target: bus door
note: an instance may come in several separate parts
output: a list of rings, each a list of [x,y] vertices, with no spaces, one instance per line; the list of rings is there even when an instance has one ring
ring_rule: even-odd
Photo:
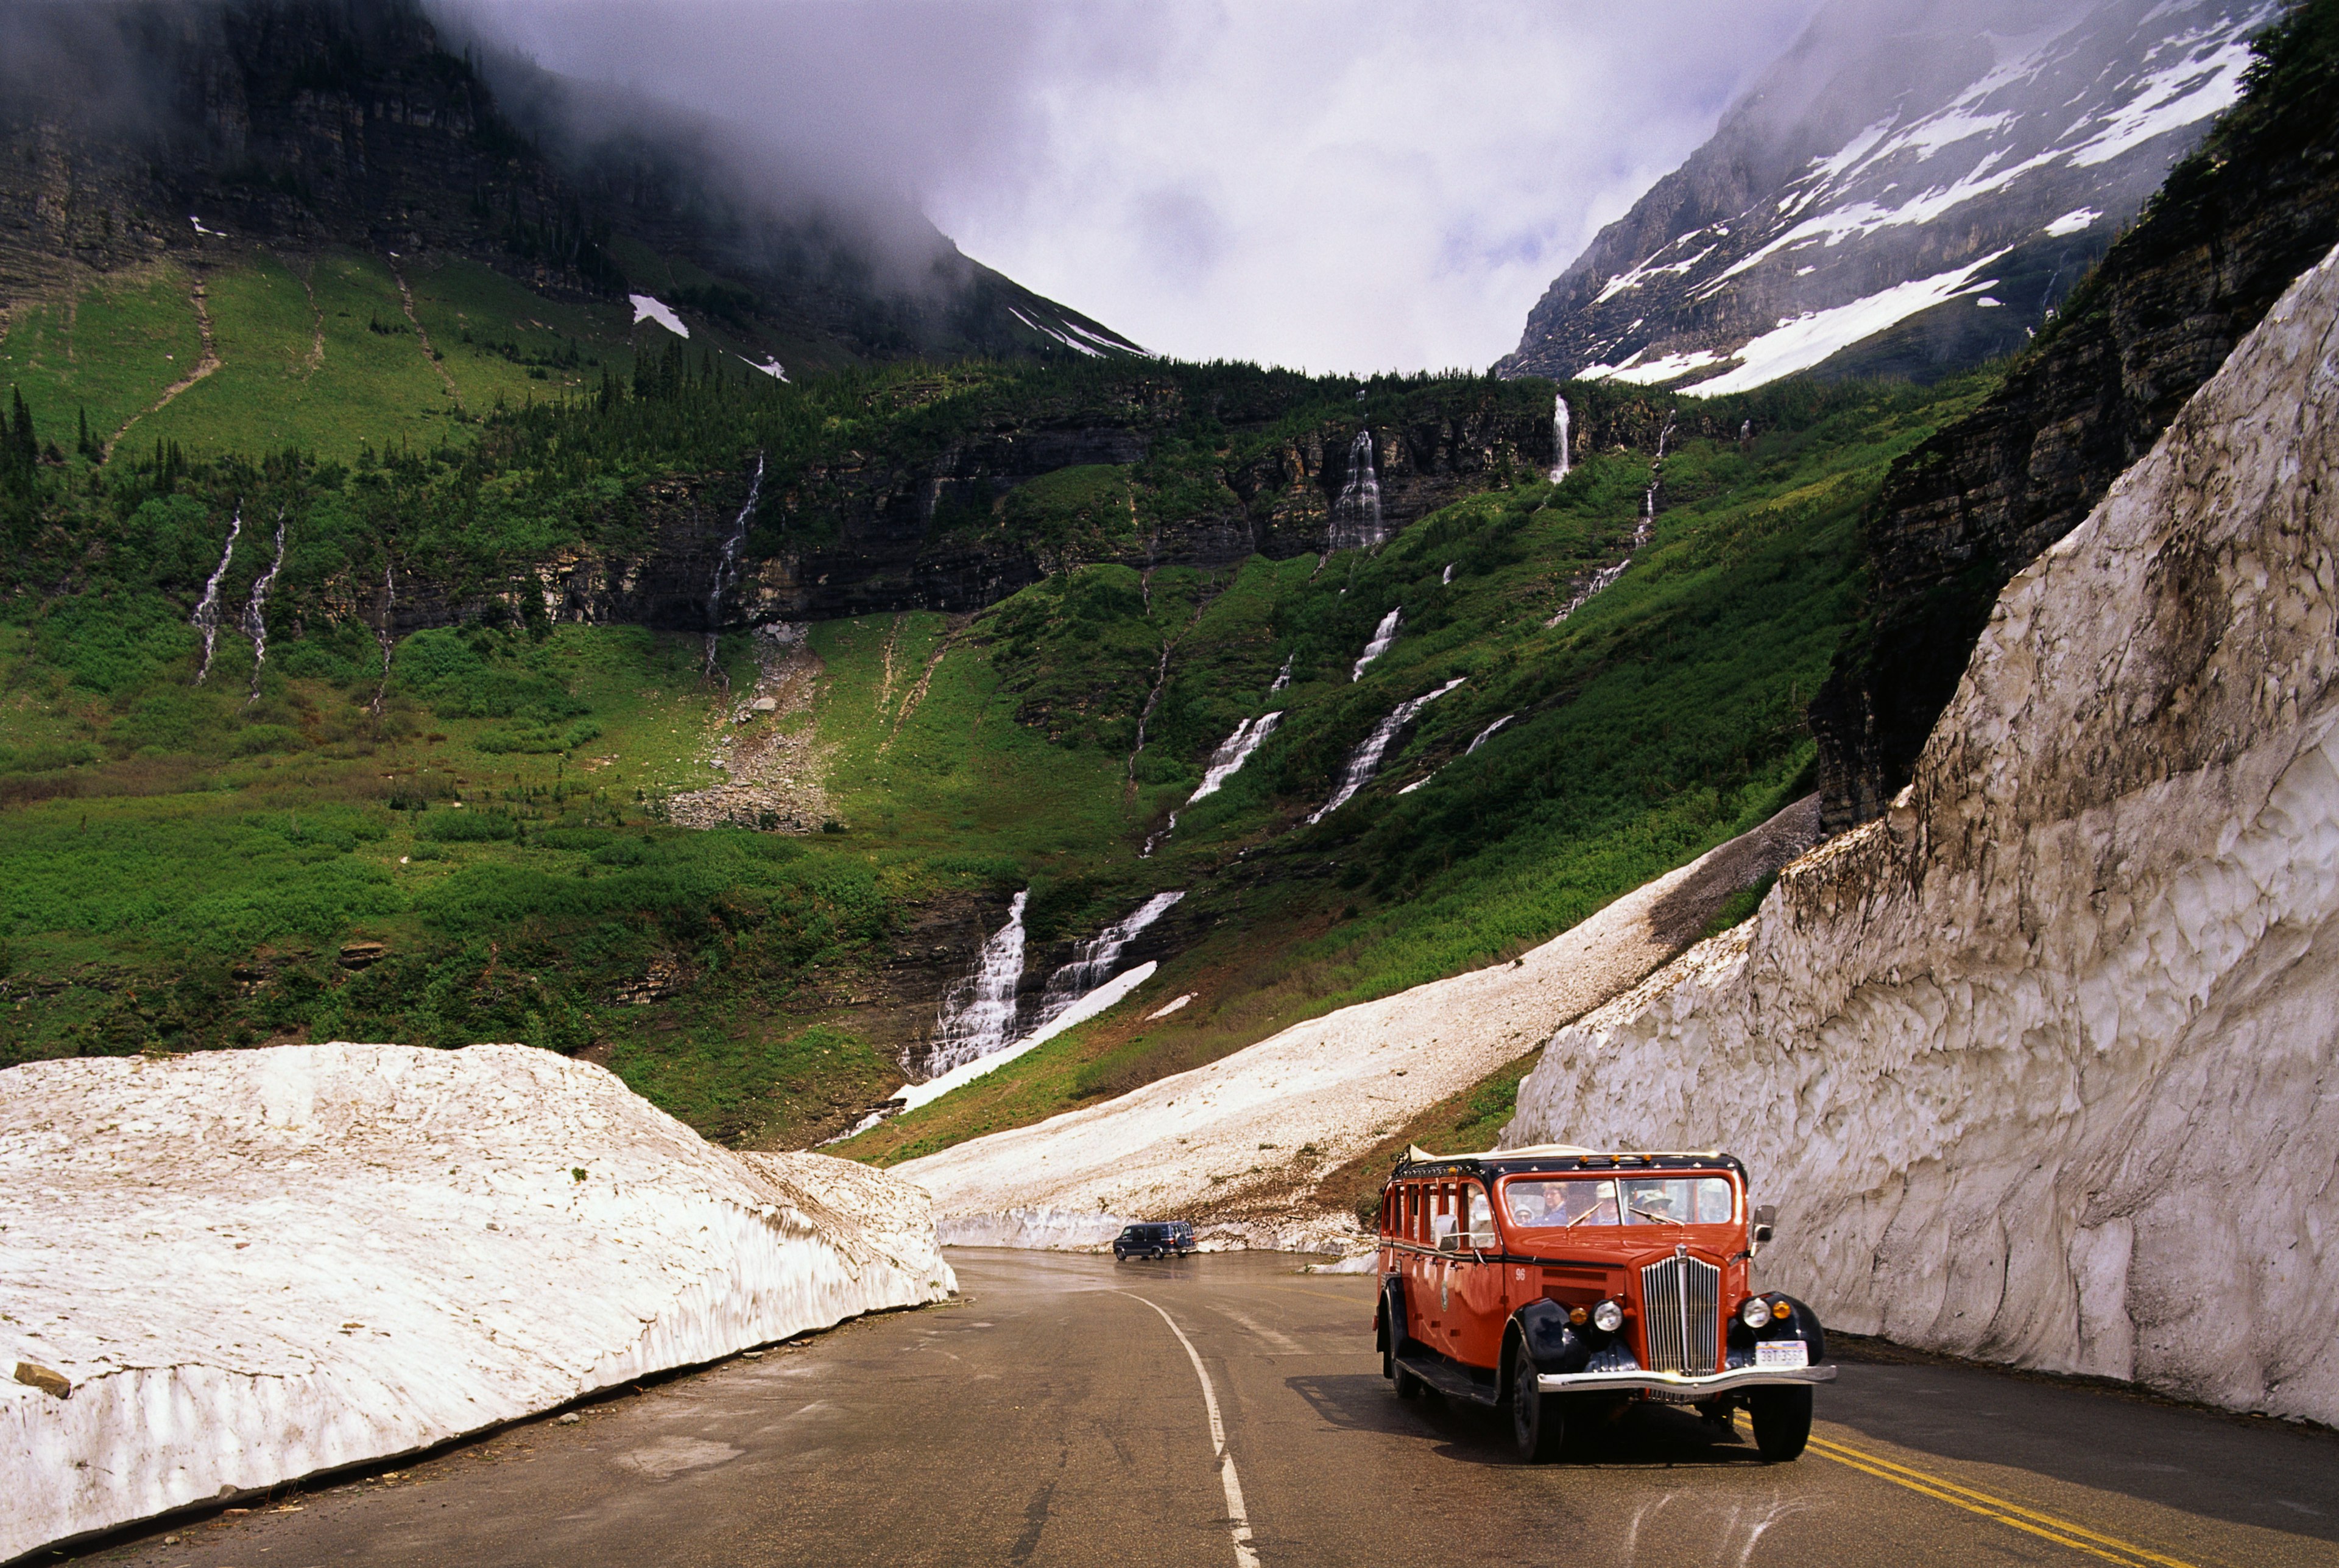
[[[1476,1181],[1463,1182],[1456,1196],[1457,1219],[1456,1250],[1448,1256],[1446,1288],[1451,1307],[1445,1313],[1449,1355],[1472,1366],[1497,1366],[1505,1317],[1505,1280],[1501,1241],[1486,1188]]]

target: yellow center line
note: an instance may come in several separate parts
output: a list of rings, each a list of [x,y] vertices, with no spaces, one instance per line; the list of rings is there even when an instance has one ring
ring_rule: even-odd
[[[2072,1549],[2130,1568],[2150,1563],[2165,1568],[2196,1568],[2193,1564],[2086,1528],[2070,1522],[1958,1484],[1927,1471],[1919,1470],[1860,1449],[1813,1435],[1809,1444],[1813,1451],[1850,1467]]]

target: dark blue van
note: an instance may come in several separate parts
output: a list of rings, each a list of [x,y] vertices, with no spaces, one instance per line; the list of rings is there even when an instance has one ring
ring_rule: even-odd
[[[1117,1261],[1131,1258],[1157,1258],[1189,1256],[1197,1250],[1192,1226],[1188,1221],[1138,1223],[1127,1227],[1113,1242],[1113,1252]]]

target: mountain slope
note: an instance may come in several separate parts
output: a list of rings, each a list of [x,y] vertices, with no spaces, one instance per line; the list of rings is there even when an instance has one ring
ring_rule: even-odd
[[[2003,0],[1981,7],[1900,0],[1884,12],[1860,0],[1831,5],[1723,121],[1712,140],[1602,233],[1534,308],[1518,349],[1497,366],[1504,374],[1619,379],[1722,394],[1825,365],[1830,372],[1933,375],[2021,347],[2217,113],[2236,99],[2250,59],[2247,39],[2279,14],[2275,0]]]
[[[725,180],[712,130],[637,104],[597,105],[620,130],[583,141],[558,112],[579,91],[517,61],[501,64],[498,77],[531,117],[515,121],[469,60],[449,53],[415,0],[31,0],[10,9],[0,80],[0,306],[142,264],[235,260],[242,247],[470,258],[552,297],[622,302],[630,291],[665,295],[674,320],[724,326],[750,358],[808,367],[914,353],[1042,353],[1078,357],[1134,350],[1109,330],[967,260],[919,216],[876,194],[852,210]]]

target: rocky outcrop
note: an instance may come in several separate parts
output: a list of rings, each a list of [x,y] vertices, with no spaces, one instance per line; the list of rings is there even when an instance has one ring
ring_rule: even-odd
[[[1875,817],[1903,784],[2006,581],[2082,520],[2292,281],[2339,240],[2339,7],[2325,2],[2304,9],[2275,47],[2272,70],[2196,157],[2180,166],[2137,228],[2119,242],[2061,320],[1976,413],[1934,436],[1896,464],[1865,525],[1870,585],[1865,621],[1811,708],[1828,824],[1836,829]]]
[[[460,1051],[339,1044],[141,1059],[48,1060],[0,1071],[0,1183],[11,1196],[0,1247],[0,1356],[55,1373],[67,1390],[0,1383],[0,1554],[9,1558],[80,1533],[430,1445],[659,1371],[706,1361],[868,1312],[939,1299],[956,1288],[922,1193],[872,1169],[814,1155],[738,1155],[709,1145],[598,1068],[519,1045],[479,1045]]]
[[[2339,251],[2297,283],[2087,519],[2006,588],[1951,703],[1890,813],[1790,866],[1752,922],[1698,947],[1624,997],[1557,1033],[1523,1089],[1507,1141],[1733,1149],[1782,1217],[1766,1277],[1806,1295],[1831,1324],[1937,1350],[2130,1380],[2235,1408],[2339,1421],[2339,1370],[2330,1357],[2330,1303],[2339,1293],[2339,1239],[2325,1221],[2339,1187]]]
[[[737,582],[721,600],[724,626],[927,610],[980,611],[1067,564],[1226,566],[1258,554],[1283,559],[1327,547],[1334,503],[1347,483],[1358,427],[1372,430],[1385,529],[1391,534],[1450,502],[1551,467],[1554,438],[1547,393],[1470,381],[1398,394],[1360,420],[1325,419],[1292,433],[1288,406],[1229,407],[1180,375],[1131,367],[1124,381],[1080,408],[1011,407],[971,432],[922,445],[913,427],[883,448],[826,453],[766,479]],[[686,632],[707,629],[709,591],[751,483],[753,453],[738,468],[652,478],[579,523],[587,537],[533,561],[504,564],[501,580],[454,582],[436,574],[437,562],[400,560],[394,604],[383,594],[380,562],[361,566],[330,588],[320,619],[388,620],[393,636],[476,618],[646,625]],[[1005,525],[1003,500],[1022,485],[1067,468],[1109,465],[1131,468],[1140,505],[1124,530],[1049,553]],[[1576,454],[1653,449],[1674,405],[1663,396],[1600,387],[1577,393]],[[1182,457],[1175,503],[1152,506],[1142,466],[1166,433],[1198,417],[1228,429],[1228,448],[1208,462]],[[1677,418],[1675,436],[1735,436],[1735,421],[1700,412]]]

